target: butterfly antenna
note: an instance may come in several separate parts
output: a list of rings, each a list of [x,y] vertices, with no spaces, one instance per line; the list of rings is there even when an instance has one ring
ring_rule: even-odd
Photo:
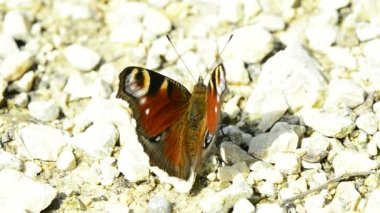
[[[214,62],[207,72],[205,79],[208,75],[209,75],[214,68],[214,67],[219,61],[220,57],[229,43],[232,39],[233,38],[233,34],[231,34],[229,38],[225,44],[220,52],[217,52],[216,60]]]
[[[166,37],[171,45],[172,45],[173,48],[176,53],[181,61],[183,63],[187,70],[189,72],[195,83],[197,83],[197,82],[193,74],[188,67],[184,61],[181,56],[176,49],[174,45],[169,36],[170,35],[166,35]]]

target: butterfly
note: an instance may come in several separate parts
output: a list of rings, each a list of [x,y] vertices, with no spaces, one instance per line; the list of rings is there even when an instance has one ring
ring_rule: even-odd
[[[210,79],[207,86],[203,83],[203,78],[199,77],[198,81],[195,85],[192,94],[182,85],[174,80],[159,73],[145,68],[132,66],[124,69],[119,76],[119,86],[117,97],[127,101],[130,105],[137,124],[137,131],[140,143],[143,145],[145,152],[149,155],[151,164],[157,166],[165,171],[171,176],[175,176],[187,180],[196,174],[216,137],[221,117],[221,106],[224,93],[227,89],[224,65],[220,64],[215,67],[210,76]]]

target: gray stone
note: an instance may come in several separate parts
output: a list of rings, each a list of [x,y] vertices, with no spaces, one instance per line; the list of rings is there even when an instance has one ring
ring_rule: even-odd
[[[223,142],[220,146],[220,153],[222,158],[224,162],[228,164],[232,164],[243,161],[253,162],[254,160],[247,152],[243,150],[237,145],[233,143],[229,142]]]

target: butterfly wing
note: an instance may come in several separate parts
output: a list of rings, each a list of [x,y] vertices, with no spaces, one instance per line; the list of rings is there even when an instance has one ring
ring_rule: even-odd
[[[211,75],[210,78],[207,90],[207,123],[207,127],[209,134],[214,135],[215,135],[218,129],[220,120],[220,114],[223,94],[227,87],[226,88],[225,70],[223,65],[219,64],[214,70]]]
[[[149,139],[159,139],[159,135],[169,128],[183,113],[186,109],[189,99],[191,95],[188,90],[177,82],[154,71],[138,67],[127,67],[119,74],[119,89],[117,95],[117,97],[128,101],[137,121],[137,127],[138,133]]]

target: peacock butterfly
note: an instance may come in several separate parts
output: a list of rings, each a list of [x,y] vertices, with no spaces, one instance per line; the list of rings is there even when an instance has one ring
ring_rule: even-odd
[[[225,70],[222,63],[213,68],[207,87],[202,77],[199,78],[191,93],[182,85],[174,80],[159,73],[148,69],[133,66],[125,68],[119,75],[119,86],[117,97],[127,101],[130,105],[137,123],[137,131],[140,143],[142,143],[145,152],[149,155],[151,163],[166,171],[169,175],[178,177],[184,179],[194,178],[203,161],[216,137],[220,121],[220,114],[223,95],[226,89]]]

